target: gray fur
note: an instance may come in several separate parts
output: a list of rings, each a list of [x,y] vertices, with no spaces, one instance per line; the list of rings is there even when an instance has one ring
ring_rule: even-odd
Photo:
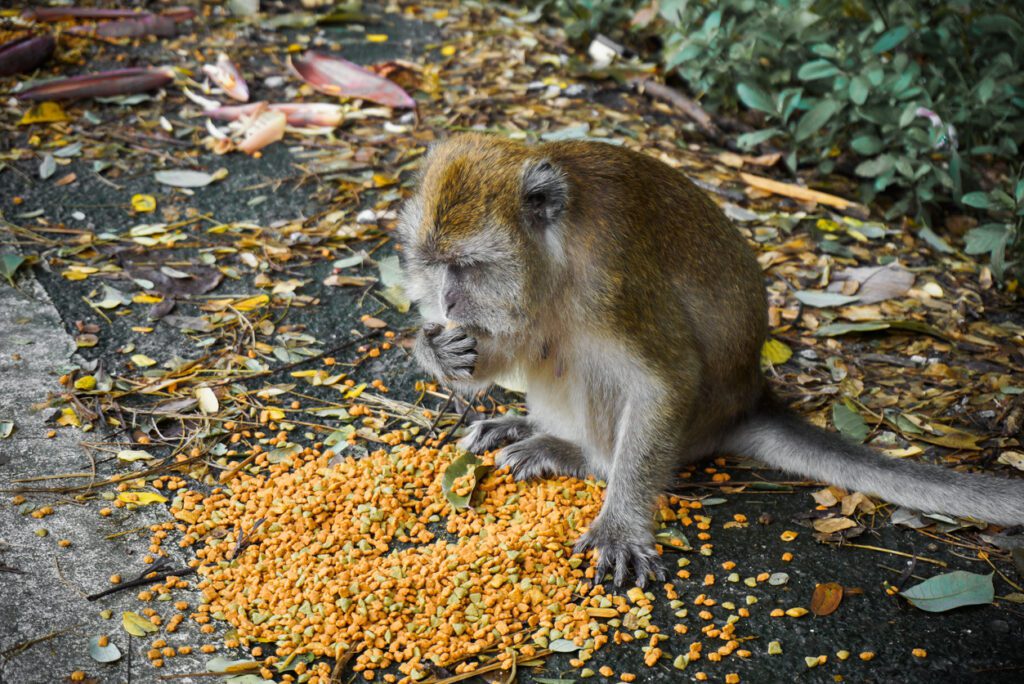
[[[778,468],[850,489],[876,495],[887,501],[920,511],[946,513],[1004,525],[1024,524],[1024,482],[986,475],[965,475],[948,469],[896,458],[887,458],[868,448],[847,442],[835,434],[818,429],[796,416],[781,411],[768,411],[754,416],[731,432],[721,444],[724,451],[745,454]]]
[[[438,324],[423,326],[417,335],[413,349],[415,357],[423,368],[437,377],[448,381],[457,382],[467,381],[471,378],[477,357],[476,341],[461,328],[441,329]]]
[[[507,415],[497,418],[477,421],[470,426],[465,435],[459,442],[460,447],[470,452],[477,453],[493,450],[506,441],[518,441],[533,435],[535,431],[533,426],[528,419],[522,416],[513,416]]]
[[[561,476],[581,478],[586,477],[590,474],[587,463],[579,446],[551,436],[541,434],[531,436],[511,444],[501,449],[495,460],[497,467],[508,467],[516,480],[527,480]]]

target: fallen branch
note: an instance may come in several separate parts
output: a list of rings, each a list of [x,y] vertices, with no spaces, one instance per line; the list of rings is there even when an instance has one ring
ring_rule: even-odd
[[[636,77],[629,80],[630,85],[637,88],[641,93],[666,101],[679,110],[696,124],[705,134],[716,140],[721,139],[721,132],[708,114],[699,103],[673,88],[667,85],[648,78]]]
[[[800,201],[813,202],[830,206],[861,219],[867,219],[870,214],[869,209],[865,206],[847,199],[801,186],[782,182],[760,176],[741,172],[740,177],[749,186],[774,194],[789,197]]]

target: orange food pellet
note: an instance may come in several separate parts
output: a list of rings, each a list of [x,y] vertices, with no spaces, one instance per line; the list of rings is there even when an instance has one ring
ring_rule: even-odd
[[[912,655],[917,658],[922,658],[920,659],[926,658],[928,654],[926,650],[922,648],[916,648],[912,650]]]

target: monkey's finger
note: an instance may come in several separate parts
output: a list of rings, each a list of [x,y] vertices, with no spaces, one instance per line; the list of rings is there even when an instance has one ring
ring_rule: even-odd
[[[427,323],[422,328],[423,333],[427,339],[434,339],[445,329],[440,324],[434,323]]]
[[[631,565],[628,551],[619,550],[615,553],[614,568],[615,566],[614,579],[615,585],[620,587],[624,586],[625,580]]]

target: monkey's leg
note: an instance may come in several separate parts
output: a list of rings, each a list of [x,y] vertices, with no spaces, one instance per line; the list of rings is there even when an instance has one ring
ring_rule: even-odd
[[[617,427],[614,454],[603,505],[600,513],[577,543],[574,550],[579,554],[594,548],[600,553],[593,582],[600,584],[608,573],[612,574],[615,584],[621,586],[628,578],[642,588],[651,574],[660,580],[665,580],[665,572],[655,548],[653,529],[653,512],[657,499],[672,471],[674,461],[671,444],[660,443],[656,429],[658,409],[648,404],[638,406],[631,402],[620,417]]]
[[[505,447],[501,450],[495,460],[497,467],[508,466],[516,480],[525,480],[561,476],[566,476],[582,478],[587,476],[588,470],[584,455],[580,447],[567,441],[548,435],[533,436]]]
[[[493,449],[505,441],[519,441],[530,437],[535,431],[533,427],[524,416],[505,416],[479,421],[472,424],[465,435],[459,442],[460,447],[474,453],[479,453]]]

